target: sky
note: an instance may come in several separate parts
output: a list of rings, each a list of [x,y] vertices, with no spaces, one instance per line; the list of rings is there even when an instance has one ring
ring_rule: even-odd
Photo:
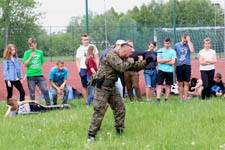
[[[46,13],[43,16],[40,21],[41,25],[46,26],[67,26],[69,23],[72,16],[80,16],[85,14],[85,1],[87,0],[34,0],[41,3],[42,5],[38,8],[38,11]],[[106,10],[110,9],[112,7],[118,12],[124,12],[124,13],[136,6],[139,7],[143,4],[147,4],[151,2],[151,0],[88,0],[88,7],[90,11],[100,14],[104,13],[104,3],[105,1]],[[210,0],[213,2],[218,2],[223,8],[224,4],[224,0]]]

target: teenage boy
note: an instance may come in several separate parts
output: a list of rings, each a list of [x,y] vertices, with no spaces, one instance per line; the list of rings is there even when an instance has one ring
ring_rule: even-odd
[[[79,45],[81,46],[77,49],[76,58],[76,63],[79,74],[81,79],[82,87],[82,93],[84,96],[85,102],[87,103],[88,96],[88,92],[87,83],[88,83],[87,78],[87,68],[85,62],[88,46],[92,44],[89,44],[89,38],[87,34],[83,34],[81,38],[82,45]],[[98,51],[95,45],[94,46],[96,51],[95,52],[95,60],[98,67],[99,60],[98,53]]]
[[[222,76],[221,73],[217,73],[215,76],[215,78],[213,82],[211,90],[211,94],[215,96],[221,96],[224,90],[224,84],[222,80]]]
[[[50,83],[52,87],[53,103],[53,105],[57,105],[57,95],[62,96],[62,94],[64,94],[63,97],[62,104],[67,104],[68,97],[69,93],[69,89],[68,89],[66,84],[67,82],[68,76],[68,72],[66,68],[64,66],[64,62],[60,60],[58,60],[56,64],[51,70],[49,76]]]
[[[188,102],[188,98],[187,100],[188,94],[189,84],[191,73],[191,61],[190,57],[191,53],[194,53],[194,49],[190,39],[190,37],[188,34],[184,34],[181,38],[181,42],[175,44],[174,50],[175,50],[177,55],[176,68],[177,79],[179,88],[180,102]]]
[[[166,38],[164,41],[164,47],[158,50],[157,60],[158,64],[158,68],[157,85],[157,98],[156,102],[159,103],[160,103],[160,100],[162,88],[164,81],[165,80],[166,80],[165,93],[165,102],[168,102],[168,97],[170,93],[170,89],[172,84],[173,84],[173,66],[175,63],[176,56],[176,52],[169,46],[171,46],[171,42],[170,38]]]
[[[23,61],[24,65],[27,69],[27,73],[26,73],[28,85],[29,92],[30,94],[30,98],[31,100],[35,100],[35,88],[37,84],[39,88],[40,89],[44,96],[45,102],[46,100],[46,105],[51,105],[47,87],[46,80],[43,75],[42,70],[42,65],[44,62],[44,58],[43,51],[36,48],[37,44],[36,40],[33,38],[29,38],[28,43],[30,49],[26,51],[25,50]]]

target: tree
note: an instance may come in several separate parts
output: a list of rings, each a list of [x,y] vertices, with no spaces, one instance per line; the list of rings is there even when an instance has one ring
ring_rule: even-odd
[[[34,1],[36,0],[0,0],[0,5],[3,9],[3,16],[2,20],[3,24],[0,26],[4,27],[5,33],[5,46],[10,42],[12,38],[17,39],[18,41],[18,37],[22,37],[27,40],[27,36],[28,37],[32,35],[36,35],[37,31],[40,29],[36,23],[42,15],[42,13],[36,11],[36,9],[40,4],[36,2]]]

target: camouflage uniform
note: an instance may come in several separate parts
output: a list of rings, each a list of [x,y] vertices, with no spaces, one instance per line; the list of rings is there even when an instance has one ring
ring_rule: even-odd
[[[104,117],[105,111],[105,105],[108,103],[112,109],[115,121],[115,128],[121,130],[123,130],[124,126],[125,114],[125,106],[123,102],[121,101],[121,97],[118,91],[115,86],[115,82],[116,82],[120,73],[126,71],[130,70],[134,71],[138,71],[145,68],[146,64],[146,61],[136,62],[138,61],[134,62],[132,58],[125,59],[121,59],[119,56],[119,51],[115,50],[108,52],[103,58],[101,62],[101,66],[97,73],[95,74],[90,82],[91,85],[95,85],[94,97],[93,104],[94,109],[94,113],[91,120],[91,124],[89,128],[88,133],[90,135],[95,136],[101,125],[101,123]],[[102,88],[96,88],[98,83],[94,84],[95,79],[102,79],[100,78],[104,77],[104,81],[101,87]]]

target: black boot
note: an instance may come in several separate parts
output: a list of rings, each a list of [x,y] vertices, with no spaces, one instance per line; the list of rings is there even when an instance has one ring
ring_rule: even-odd
[[[123,134],[123,129],[116,129],[116,133],[119,135]]]

